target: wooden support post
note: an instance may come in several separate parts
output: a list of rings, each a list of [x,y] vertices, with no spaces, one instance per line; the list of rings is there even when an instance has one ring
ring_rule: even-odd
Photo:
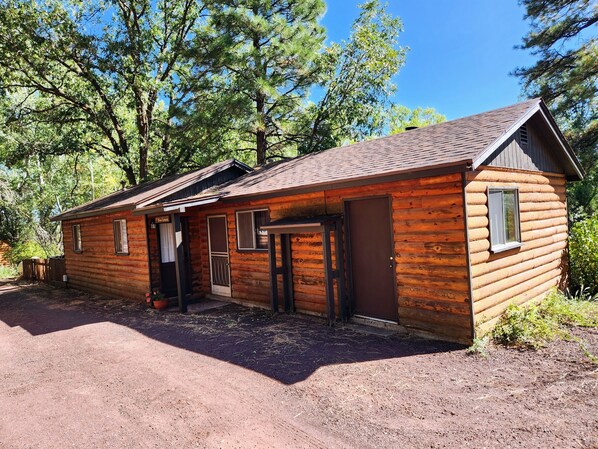
[[[271,291],[271,303],[272,311],[276,313],[278,312],[278,285],[276,259],[276,234],[268,234],[269,244],[268,248],[269,260],[270,275]]]
[[[187,304],[185,295],[186,277],[184,262],[184,256],[181,221],[179,214],[172,214],[172,221],[174,225],[175,262],[176,275],[178,298],[179,310],[182,314],[187,312]]]
[[[340,314],[342,321],[346,321],[348,318],[348,313],[345,289],[345,274],[344,257],[343,232],[341,220],[337,220],[335,226],[335,239],[336,261],[336,271],[338,275],[337,280],[337,294],[339,302]]]
[[[325,283],[327,307],[328,325],[334,325],[336,319],[335,314],[334,291],[334,279],[332,265],[331,248],[330,231],[330,227],[326,225],[322,234],[323,244],[323,256],[325,268]]]
[[[283,268],[283,280],[284,302],[285,313],[294,312],[294,296],[293,287],[292,264],[291,245],[290,234],[281,234],[281,252]]]

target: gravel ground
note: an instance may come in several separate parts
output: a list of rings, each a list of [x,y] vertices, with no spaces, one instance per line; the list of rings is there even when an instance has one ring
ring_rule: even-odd
[[[361,332],[354,326],[325,327],[320,320],[299,316],[277,315],[233,305],[188,315],[150,310],[143,305],[49,287],[0,283],[0,448],[37,448],[100,447],[133,448],[195,447],[218,448],[312,447],[515,448],[598,448],[598,367],[587,360],[576,342],[558,342],[536,352],[491,348],[489,357],[468,356],[460,345],[397,336],[384,338]],[[576,329],[575,334],[586,341],[589,352],[598,353],[598,331]]]

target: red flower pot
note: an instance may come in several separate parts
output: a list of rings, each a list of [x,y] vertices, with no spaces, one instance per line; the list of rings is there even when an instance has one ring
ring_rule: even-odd
[[[162,300],[153,300],[154,308],[158,310],[163,310],[167,308],[169,303],[168,300],[164,299]]]

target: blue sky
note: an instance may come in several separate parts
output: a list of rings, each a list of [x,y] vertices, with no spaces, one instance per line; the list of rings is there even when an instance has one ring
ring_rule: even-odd
[[[431,106],[452,119],[515,103],[522,99],[519,79],[509,74],[517,67],[530,65],[535,60],[526,52],[515,48],[529,29],[529,23],[523,19],[524,9],[514,0],[388,0],[389,11],[403,20],[404,31],[400,37],[400,44],[411,48],[407,55],[406,63],[395,80],[398,88],[394,101],[412,108]],[[328,31],[328,40],[335,41],[348,38],[353,20],[357,17],[359,0],[327,0],[328,9],[322,22]]]

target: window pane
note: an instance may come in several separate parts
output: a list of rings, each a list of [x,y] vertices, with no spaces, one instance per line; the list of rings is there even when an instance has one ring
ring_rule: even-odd
[[[174,223],[163,223],[159,225],[160,243],[161,263],[168,263],[175,262],[174,232]]]
[[[266,230],[262,230],[260,226],[266,225],[269,221],[269,216],[268,211],[254,211],[254,218],[256,238],[256,249],[268,249],[268,233]]]
[[[73,247],[74,251],[81,251],[81,240],[80,225],[74,225],[73,228]]]
[[[121,247],[120,243],[121,239],[120,234],[120,225],[118,221],[114,221],[113,224],[114,239],[115,245],[115,252],[117,253],[121,252]]]
[[[122,252],[124,253],[128,253],[128,237],[127,233],[126,220],[120,220],[121,226],[121,244]]]
[[[506,243],[518,241],[517,231],[516,216],[516,207],[515,200],[516,196],[515,191],[504,191],[503,194],[504,216],[505,240]]]
[[[252,212],[237,212],[237,224],[238,246],[239,249],[254,249],[253,231],[253,227]]]
[[[504,234],[503,206],[502,197],[502,191],[489,191],[488,198],[489,215],[491,235],[491,245],[500,245],[505,243]]]

